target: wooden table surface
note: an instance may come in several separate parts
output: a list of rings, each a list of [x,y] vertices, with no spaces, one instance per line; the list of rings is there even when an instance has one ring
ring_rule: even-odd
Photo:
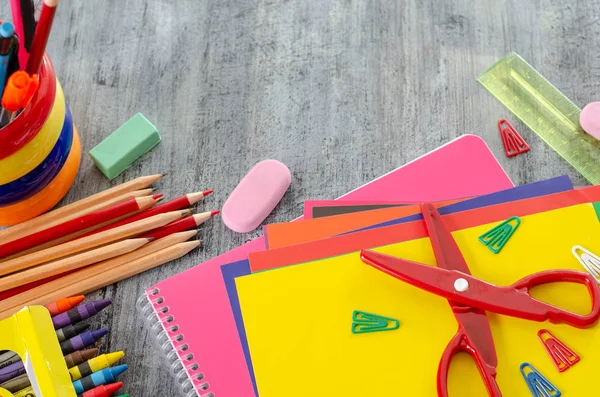
[[[212,187],[216,191],[198,207],[207,210],[218,209],[238,182],[257,161],[271,157],[285,163],[293,173],[292,187],[266,222],[289,220],[301,214],[303,200],[335,198],[467,132],[482,136],[517,185],[567,173],[577,185],[587,182],[475,81],[478,74],[511,50],[519,53],[580,107],[600,98],[600,0],[575,1],[421,0],[396,1],[334,0],[307,1],[287,0],[118,0],[86,1],[64,0],[60,3],[48,49],[77,125],[85,152],[77,180],[63,203],[71,202],[141,175],[170,172],[156,187],[168,198]],[[113,297],[114,307],[98,316],[95,323],[110,326],[111,331],[102,348],[109,350],[125,349],[130,370],[123,379],[131,396],[178,396],[175,381],[166,373],[162,358],[135,308],[136,299],[150,285],[254,238],[258,233],[239,234],[229,231],[217,217],[201,228],[202,247],[184,258],[92,294],[89,298]],[[164,141],[111,183],[95,167],[86,152],[138,111],[158,126]],[[496,125],[499,118],[510,118],[532,148],[530,152],[512,159],[505,158]],[[8,0],[0,4],[1,15],[10,18]]]

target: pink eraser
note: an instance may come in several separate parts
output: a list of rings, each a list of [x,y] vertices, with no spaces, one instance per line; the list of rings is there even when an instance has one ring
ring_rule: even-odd
[[[580,114],[580,124],[584,131],[597,139],[600,139],[600,102],[593,102],[584,107]]]
[[[276,160],[265,160],[256,164],[232,192],[222,208],[221,215],[224,222],[231,230],[238,232],[249,232],[258,227],[277,205],[291,184],[291,174],[287,166]]]

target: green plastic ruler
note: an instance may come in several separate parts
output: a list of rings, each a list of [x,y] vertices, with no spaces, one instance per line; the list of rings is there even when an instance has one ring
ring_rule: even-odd
[[[600,142],[583,131],[579,123],[580,109],[516,53],[512,53],[500,60],[478,77],[478,81],[495,97],[548,144],[589,181],[593,184],[600,184]]]

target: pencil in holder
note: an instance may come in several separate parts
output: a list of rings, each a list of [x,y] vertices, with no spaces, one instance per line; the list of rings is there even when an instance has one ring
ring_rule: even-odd
[[[81,152],[79,137],[66,102],[62,88],[56,77],[52,64],[46,54],[41,67],[39,75],[39,87],[29,103],[14,120],[0,130],[0,212],[0,226],[8,226],[33,218],[50,209],[60,201],[72,185],[79,167]]]

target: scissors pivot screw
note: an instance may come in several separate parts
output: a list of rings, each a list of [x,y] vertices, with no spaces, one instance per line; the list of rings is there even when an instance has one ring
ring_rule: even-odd
[[[458,278],[454,283],[454,287],[456,291],[460,292],[464,292],[469,288],[469,284],[467,280],[463,278]]]

